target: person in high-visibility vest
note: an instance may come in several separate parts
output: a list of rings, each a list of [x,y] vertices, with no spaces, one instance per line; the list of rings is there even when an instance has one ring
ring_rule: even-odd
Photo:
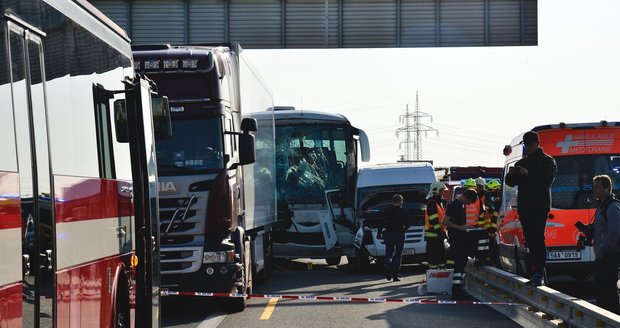
[[[453,260],[454,264],[452,295],[453,300],[463,299],[466,295],[463,290],[463,280],[464,270],[469,251],[470,241],[468,230],[468,226],[466,223],[466,205],[477,201],[477,193],[472,189],[467,189],[464,193],[451,202],[447,207],[443,222],[447,228],[450,247],[448,253],[449,259]]]
[[[498,261],[499,257],[498,250],[498,246],[495,237],[497,230],[497,226],[501,201],[501,183],[497,180],[489,180],[486,185],[485,205],[486,209],[486,219],[485,228],[489,236],[489,253],[490,259],[494,264],[499,265]]]
[[[468,235],[470,242],[468,249],[468,254],[471,256],[476,258],[476,265],[485,265],[490,261],[489,250],[489,238],[484,228],[486,222],[484,206],[484,199],[480,199],[481,195],[484,196],[484,192],[479,192],[480,186],[485,180],[481,177],[476,179],[470,178],[465,181],[464,187],[475,192],[478,196],[475,201],[467,205],[466,206],[466,224],[468,228]]]
[[[444,241],[446,237],[444,229],[442,227],[442,223],[445,212],[442,199],[442,191],[448,188],[446,186],[443,182],[436,181],[431,184],[427,197],[425,216],[425,227],[426,257],[429,269],[436,269],[446,265],[446,252],[444,244]]]

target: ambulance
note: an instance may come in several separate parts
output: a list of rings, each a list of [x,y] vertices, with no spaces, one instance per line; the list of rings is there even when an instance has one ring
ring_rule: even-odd
[[[585,224],[592,223],[598,203],[592,192],[592,180],[595,175],[605,174],[611,176],[614,190],[620,189],[620,122],[601,121],[596,123],[558,124],[539,126],[531,129],[539,134],[540,144],[546,154],[553,156],[557,164],[557,173],[551,188],[552,202],[546,225],[545,238],[547,249],[547,273],[552,274],[568,274],[578,279],[584,279],[592,273],[594,257],[592,248],[576,249],[579,233],[575,225],[579,220]],[[524,274],[526,252],[521,225],[517,211],[517,201],[518,187],[509,187],[504,182],[497,237],[500,264],[503,269],[519,274]],[[526,155],[522,141],[524,132],[504,148],[505,161],[504,176],[515,163]]]

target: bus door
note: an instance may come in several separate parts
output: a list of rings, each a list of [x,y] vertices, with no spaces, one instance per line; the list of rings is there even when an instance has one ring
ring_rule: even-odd
[[[55,322],[55,248],[53,236],[55,235],[53,200],[53,181],[51,177],[48,135],[44,64],[42,39],[46,33],[9,14],[5,14],[7,27],[11,84],[17,148],[22,226],[23,292],[22,314],[24,327],[52,327]]]
[[[152,99],[152,86],[148,81],[139,76],[133,79],[125,79],[125,101],[115,101],[115,118],[125,117],[117,123],[117,131],[124,130],[130,147],[132,168],[136,234],[136,253],[139,259],[136,271],[136,327],[160,327],[160,296],[159,218],[155,137],[169,137],[170,121],[169,109],[166,101],[164,106],[161,98]],[[161,136],[157,135],[162,131],[168,131]]]

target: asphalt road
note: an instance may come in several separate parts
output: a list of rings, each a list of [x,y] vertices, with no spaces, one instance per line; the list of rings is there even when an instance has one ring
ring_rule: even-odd
[[[214,300],[203,298],[184,299],[168,298],[163,301],[162,324],[166,327],[219,327],[223,328],[254,327],[421,327],[443,326],[464,328],[471,327],[520,327],[486,305],[430,305],[394,303],[345,302],[300,300],[250,299],[244,312],[232,314],[222,314]],[[418,286],[424,279],[424,269],[420,266],[403,266],[403,279],[399,282],[386,281],[378,267],[366,273],[350,273],[345,266],[327,266],[323,260],[312,261],[312,269],[308,271],[307,260],[297,260],[282,264],[268,283],[254,286],[254,294],[265,294],[398,298],[450,299],[448,295],[418,295]]]

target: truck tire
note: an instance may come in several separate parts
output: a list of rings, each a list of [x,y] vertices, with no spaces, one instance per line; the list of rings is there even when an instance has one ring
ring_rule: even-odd
[[[251,293],[252,287],[252,266],[250,258],[251,258],[251,248],[249,240],[248,242],[240,230],[236,230],[233,234],[233,239],[236,249],[243,249],[240,253],[241,260],[243,264],[242,269],[243,285],[236,288],[237,289],[232,292],[240,294],[247,294]],[[247,303],[247,297],[232,297],[228,298],[221,298],[219,301],[219,306],[224,312],[233,313],[241,312],[245,310]],[[239,247],[237,243],[240,243]]]

